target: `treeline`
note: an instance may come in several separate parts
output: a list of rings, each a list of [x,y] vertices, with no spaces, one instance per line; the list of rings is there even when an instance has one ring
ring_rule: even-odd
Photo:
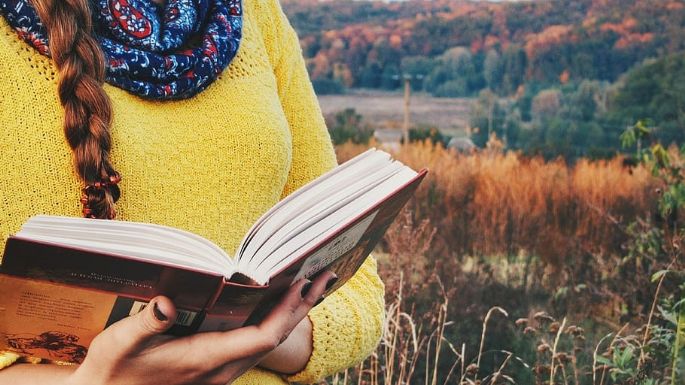
[[[472,109],[470,125],[474,128],[471,137],[477,145],[484,146],[491,134],[503,139],[509,148],[519,149],[531,155],[542,155],[547,158],[562,156],[568,159],[583,157],[600,158],[610,157],[620,150],[620,135],[629,128],[637,124],[650,128],[651,134],[644,146],[657,141],[665,144],[685,142],[685,52],[654,60],[649,60],[629,71],[615,83],[593,80],[586,80],[547,87],[532,84],[518,98],[498,98],[490,89],[482,91]]]
[[[502,95],[513,95],[525,84],[533,82],[547,84],[588,79],[612,82],[634,65],[646,59],[680,51],[685,46],[685,6],[681,1],[665,0],[567,0],[500,4],[446,0],[385,3],[381,2],[330,2],[282,0],[285,11],[300,34],[301,42],[315,86],[320,93],[337,92],[346,87],[362,87],[392,89],[400,87],[404,75],[411,75],[413,89],[426,91],[438,96],[472,96],[487,87]]]
[[[620,151],[634,152],[635,148],[622,148],[620,135],[637,124],[650,130],[650,135],[641,144],[643,148],[655,142],[685,144],[685,52],[656,59],[649,60],[629,71],[616,82],[586,80],[545,87],[538,83],[530,84],[516,97],[501,97],[488,88],[480,92],[470,111],[469,138],[479,147],[483,148],[493,135],[509,149],[519,150],[528,155],[540,155],[547,159],[560,156],[572,161],[580,157],[597,158],[610,158]],[[353,109],[345,109],[327,117],[327,125],[334,143],[338,145],[348,142],[367,143],[372,136],[374,127]],[[410,130],[410,141],[422,141],[426,139],[448,146],[452,139],[429,125],[419,123]]]
[[[439,0],[391,3],[373,2],[347,2],[285,1],[284,7],[296,29],[300,30],[301,41],[315,87],[320,94],[342,92],[347,87],[396,89],[409,77],[412,88],[442,97],[477,97],[471,114],[470,137],[477,146],[484,146],[492,133],[503,139],[507,147],[551,158],[610,157],[619,149],[619,135],[638,121],[655,129],[652,139],[667,143],[685,143],[685,103],[680,101],[685,93],[685,2],[669,0],[560,0],[552,2],[491,3]],[[363,139],[369,136],[370,128],[356,124],[351,113],[337,117],[332,127],[341,138]],[[416,139],[427,136],[417,132]]]

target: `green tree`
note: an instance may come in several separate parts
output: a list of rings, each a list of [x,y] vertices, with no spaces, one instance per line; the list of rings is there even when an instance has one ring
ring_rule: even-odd
[[[513,94],[523,82],[524,84],[527,65],[527,59],[526,54],[522,47],[517,45],[511,44],[504,52],[502,56],[503,73],[502,86],[502,91],[506,94]]]
[[[489,88],[496,91],[501,89],[504,75],[503,67],[503,63],[501,57],[495,49],[490,49],[485,56],[485,60],[483,64],[483,75],[487,85]]]
[[[634,121],[646,119],[650,120],[656,128],[653,135],[663,143],[668,144],[675,142],[682,143],[685,139],[685,53],[680,53],[660,59],[648,61],[628,73],[622,81],[617,94],[613,101],[610,114],[616,126],[625,126]]]
[[[474,81],[476,77],[476,72],[472,56],[468,49],[461,47],[456,47],[447,51],[439,57],[437,64],[425,80],[424,86],[426,90],[437,96],[450,97],[468,96],[473,91],[470,87],[470,82]]]
[[[348,108],[326,117],[326,123],[332,140],[335,145],[342,144],[351,141],[354,143],[368,143],[373,131],[370,127],[362,122],[362,115],[358,114],[354,108]]]
[[[410,56],[402,59],[400,68],[403,74],[407,74],[412,77],[411,84],[413,90],[421,90],[423,87],[424,79],[431,73],[438,63],[433,59],[422,56]]]
[[[480,91],[477,101],[472,106],[470,114],[470,125],[473,129],[472,140],[478,147],[484,147],[488,140],[490,135],[494,133],[501,139],[507,136],[505,123],[506,119],[506,111],[502,106],[499,99],[495,93],[488,89]]]

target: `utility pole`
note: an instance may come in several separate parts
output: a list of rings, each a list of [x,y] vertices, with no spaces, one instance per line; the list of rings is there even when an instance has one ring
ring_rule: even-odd
[[[409,111],[410,103],[410,93],[411,85],[410,83],[411,77],[404,75],[404,113],[403,132],[403,136],[404,144],[409,144],[409,127],[410,109]]]
[[[402,131],[403,143],[408,145],[409,141],[410,112],[411,83],[411,80],[416,79],[421,79],[425,76],[422,74],[410,74],[404,73],[401,77],[404,83],[404,117]],[[400,75],[394,75],[392,79],[400,79]]]

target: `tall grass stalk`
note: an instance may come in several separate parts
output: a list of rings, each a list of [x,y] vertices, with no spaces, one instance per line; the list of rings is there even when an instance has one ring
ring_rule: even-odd
[[[676,332],[676,338],[673,349],[674,349],[672,357],[673,362],[672,366],[671,385],[682,384],[685,379],[685,373],[680,373],[678,369],[679,364],[681,364],[685,357],[681,357],[681,351],[685,349],[685,306],[681,305],[678,314]]]
[[[480,345],[476,365],[476,370],[475,379],[479,378],[478,377],[478,373],[480,369],[481,356],[482,356],[487,329],[487,325],[490,318],[495,311],[499,312],[508,318],[508,313],[500,307],[497,306],[490,309],[487,313],[484,319],[483,324]]]
[[[554,378],[556,366],[555,363],[557,351],[558,343],[562,333],[564,330],[567,320],[565,316],[557,332],[553,346],[552,351],[551,365],[550,372],[550,385],[554,385]],[[563,369],[563,363],[559,362],[561,363]],[[566,377],[564,373],[564,380]]]

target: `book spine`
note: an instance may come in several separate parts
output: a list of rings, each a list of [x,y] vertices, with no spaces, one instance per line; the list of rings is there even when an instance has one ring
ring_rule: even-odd
[[[165,295],[172,299],[178,308],[196,311],[204,310],[215,295],[223,280],[223,276],[190,270],[174,266],[153,263],[121,256],[95,252],[83,249],[63,247],[47,243],[33,241],[11,236],[7,241],[0,272],[12,275],[43,280],[115,293],[125,297],[140,298],[152,298],[157,295]]]

